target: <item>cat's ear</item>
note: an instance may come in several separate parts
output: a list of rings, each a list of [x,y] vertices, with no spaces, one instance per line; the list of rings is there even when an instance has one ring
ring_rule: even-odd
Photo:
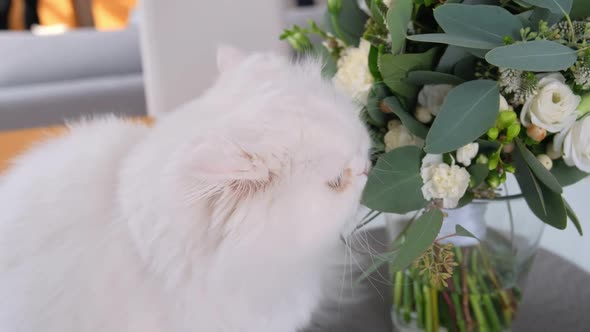
[[[217,65],[219,72],[223,72],[231,69],[235,67],[247,57],[247,53],[246,52],[234,47],[226,45],[219,45],[217,49]]]
[[[268,166],[266,161],[260,156],[250,151],[245,147],[235,143],[224,140],[220,140],[214,142],[204,143],[198,146],[192,151],[191,162],[195,175],[209,183],[221,184],[230,182],[257,183],[261,184],[271,179],[271,171]]]

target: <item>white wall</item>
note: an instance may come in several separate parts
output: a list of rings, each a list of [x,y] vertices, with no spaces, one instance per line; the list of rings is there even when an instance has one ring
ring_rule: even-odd
[[[170,110],[194,98],[210,85],[216,74],[215,57],[215,49],[219,43],[226,43],[250,50],[286,50],[286,45],[277,39],[283,27],[282,19],[283,7],[288,2],[276,0],[220,0],[210,1],[188,0],[141,0],[140,8],[141,41],[148,107],[150,115]]]

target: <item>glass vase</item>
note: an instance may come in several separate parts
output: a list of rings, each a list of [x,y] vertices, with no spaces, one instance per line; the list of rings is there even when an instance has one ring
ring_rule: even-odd
[[[486,331],[490,332],[508,331],[517,313],[522,296],[523,285],[538,247],[539,241],[545,225],[530,211],[523,198],[504,199],[488,201],[475,201],[464,207],[445,211],[447,215],[435,245],[425,253],[420,260],[403,271],[390,273],[393,290],[393,304],[391,315],[396,331],[454,331],[465,332]],[[432,273],[429,271],[446,272],[444,265],[435,265],[441,258],[450,256],[456,266],[450,266],[451,276],[447,279],[440,273]],[[476,237],[456,236],[456,225],[460,225]],[[399,227],[399,222],[392,225]]]

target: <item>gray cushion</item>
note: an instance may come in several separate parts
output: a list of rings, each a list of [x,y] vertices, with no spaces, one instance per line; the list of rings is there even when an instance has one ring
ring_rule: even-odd
[[[100,76],[110,76],[141,73],[141,65],[138,32],[136,27],[131,27],[123,30],[108,32],[97,32],[91,29],[82,29],[70,31],[62,35],[46,36],[37,36],[27,32],[0,32],[0,87],[82,79]]]
[[[141,116],[146,114],[146,109],[142,74],[132,74],[123,76],[114,76],[25,86],[4,88],[0,87],[0,130],[42,126],[60,124],[67,120],[73,120],[98,114],[113,113],[125,116]]]

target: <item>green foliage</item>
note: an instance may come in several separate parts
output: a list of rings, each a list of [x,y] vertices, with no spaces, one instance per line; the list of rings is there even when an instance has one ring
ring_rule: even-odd
[[[417,70],[409,73],[407,81],[411,83],[416,85],[435,84],[444,84],[459,85],[465,82],[465,80],[461,78],[451,74],[444,73],[432,71]]]
[[[590,17],[590,1],[586,0],[574,0],[573,3],[571,14],[572,18],[577,19],[585,19],[586,17]]]
[[[350,45],[358,46],[360,39],[364,32],[365,24],[367,21],[368,17],[358,6],[357,1],[349,0],[343,0],[340,10],[335,14],[331,14],[330,11],[326,11],[325,16],[325,21],[326,25],[332,33]]]
[[[439,154],[453,151],[474,141],[493,127],[499,110],[499,90],[497,82],[488,80],[477,80],[468,82],[454,88],[447,96],[436,118],[426,139],[425,151],[428,153]]]
[[[541,182],[549,189],[554,192],[558,194],[562,194],[563,192],[562,186],[560,184],[557,179],[553,176],[551,172],[544,167],[535,156],[532,152],[529,151],[521,140],[517,138],[516,143],[516,147],[519,151],[519,153],[522,157],[537,179]]]
[[[583,236],[583,230],[580,222],[578,217],[571,207],[568,202],[564,200],[564,202],[566,209],[567,215],[574,225],[580,236]]]
[[[504,44],[505,37],[509,37],[518,38],[520,30],[523,26],[521,21],[515,16],[505,9],[499,6],[479,5],[447,4],[439,7],[433,12],[436,20],[444,31],[449,35],[468,37],[477,40],[486,41],[493,44],[500,45]]]
[[[373,265],[366,269],[363,274],[359,277],[359,281],[364,280],[377,270],[381,266],[390,261],[390,273],[395,273],[403,270],[409,266],[431,247],[440,231],[444,217],[441,211],[434,209],[425,213],[420,217],[413,221],[403,235],[403,241],[397,249],[391,252],[375,257]]]
[[[405,127],[414,135],[423,139],[425,139],[428,133],[428,129],[425,125],[421,123],[412,115],[405,110],[399,102],[399,101],[396,97],[392,96],[387,98],[382,101],[388,109],[397,116]]]
[[[421,161],[424,153],[418,148],[414,146],[406,146],[391,151],[381,156],[369,175],[367,183],[363,193],[362,200],[363,205],[371,209],[382,212],[403,214],[409,212],[418,210],[426,206],[427,203],[422,194],[421,189],[423,184],[420,172]]]
[[[455,233],[459,236],[465,237],[469,237],[480,240],[475,236],[475,235],[466,229],[462,226],[458,224],[457,224],[455,228]]]
[[[575,167],[571,167],[565,164],[564,160],[555,160],[551,172],[553,175],[561,185],[563,187],[569,186],[574,184],[580,181],[590,175],[590,174],[584,172]]]
[[[567,225],[567,213],[564,201],[560,194],[554,192],[537,179],[534,173],[528,166],[522,154],[519,149],[515,149],[513,154],[514,164],[516,168],[515,175],[526,201],[529,207],[537,217],[546,223],[558,229],[565,229]]]
[[[436,43],[452,45],[467,48],[490,50],[502,44],[500,44],[491,42],[475,38],[468,36],[462,36],[444,33],[433,33],[431,34],[424,34],[408,36],[407,38],[413,41],[419,42]]]
[[[390,272],[395,272],[400,271],[406,268],[418,258],[427,250],[431,247],[440,231],[444,217],[442,211],[434,209],[425,213],[420,217],[413,221],[407,230],[404,234],[405,238],[399,249],[395,258],[391,263],[390,268]]]
[[[476,164],[471,166],[467,169],[471,176],[471,187],[474,188],[478,186],[483,183],[488,176],[489,172],[488,165],[486,164]]]
[[[368,63],[369,69],[375,81],[381,81],[382,79],[381,74],[379,70],[378,64],[379,54],[380,53],[378,48],[373,45],[371,45],[369,55]]]
[[[439,7],[433,12],[436,20],[445,33],[443,34],[426,34],[411,36],[407,38],[415,41],[440,43],[475,49],[481,49],[488,50],[505,44],[505,37],[517,39],[523,26],[521,20],[503,8],[498,6],[454,4],[446,4]],[[480,19],[483,17],[487,18],[484,20]]]
[[[412,54],[402,54],[398,55],[388,54],[382,54],[379,58],[379,68],[384,81],[393,93],[408,100],[414,100],[418,92],[418,87],[406,81],[406,79],[409,73],[416,70],[429,70],[432,68],[436,53],[436,49],[434,48],[424,53]]]
[[[487,53],[486,59],[489,63],[497,66],[519,70],[542,72],[558,71],[567,69],[573,65],[577,59],[577,51],[555,42],[544,40],[537,41],[525,42],[496,48]]]
[[[387,123],[387,115],[380,110],[380,102],[385,98],[390,95],[388,90],[384,83],[380,82],[376,82],[373,86],[369,92],[367,103],[367,108],[370,119],[369,118],[371,125],[380,127],[384,127]]]
[[[573,0],[519,0],[521,1],[537,7],[545,8],[555,14],[569,14],[572,8]]]
[[[387,26],[391,36],[392,50],[392,54],[398,54],[403,50],[409,24],[412,18],[413,8],[413,0],[397,0],[392,2],[391,6],[387,13],[387,19],[386,17]]]

